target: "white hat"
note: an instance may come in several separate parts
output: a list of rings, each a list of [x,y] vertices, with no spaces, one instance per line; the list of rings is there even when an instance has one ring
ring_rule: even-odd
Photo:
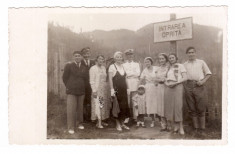
[[[139,84],[138,89],[140,88],[144,88],[145,90],[145,86],[144,85],[140,85]]]

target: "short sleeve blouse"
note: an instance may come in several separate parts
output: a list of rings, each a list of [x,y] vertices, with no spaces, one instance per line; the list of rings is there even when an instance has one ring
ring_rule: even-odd
[[[181,81],[183,77],[183,75],[181,74],[186,73],[186,69],[185,69],[184,65],[178,63],[176,64],[175,64],[171,66],[170,67],[168,72],[167,73],[167,79],[165,80],[170,81],[170,80],[173,81]]]
[[[110,65],[108,72],[113,74],[113,78],[118,70],[121,75],[124,75],[125,74],[125,71],[124,71],[123,65],[120,65],[120,66],[119,65],[116,65],[114,66],[114,64]],[[115,67],[116,66],[116,68]],[[116,68],[118,68],[116,69]]]

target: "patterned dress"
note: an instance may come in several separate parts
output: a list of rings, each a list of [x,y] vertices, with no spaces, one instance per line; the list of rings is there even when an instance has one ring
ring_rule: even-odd
[[[110,93],[110,88],[108,83],[106,79],[107,79],[107,76],[105,67],[103,65],[101,68],[95,65],[90,70],[90,83],[92,88],[92,92],[97,92],[98,99],[94,99],[92,95],[91,112],[91,120],[95,120],[99,117],[103,120],[109,118],[110,114],[110,110],[111,106],[110,99],[111,98]]]
[[[157,86],[156,96],[157,102],[157,114],[162,117],[164,117],[164,96],[165,86],[164,82],[159,82]],[[161,79],[164,79],[165,81],[168,69],[168,66],[161,66],[157,68],[156,75],[157,79],[163,80]]]

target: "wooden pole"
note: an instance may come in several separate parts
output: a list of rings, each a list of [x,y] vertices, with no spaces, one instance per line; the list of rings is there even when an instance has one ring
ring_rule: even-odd
[[[175,53],[178,57],[177,52],[177,42],[175,41],[170,41],[170,53]],[[170,20],[175,20],[176,18],[176,14],[170,14]]]

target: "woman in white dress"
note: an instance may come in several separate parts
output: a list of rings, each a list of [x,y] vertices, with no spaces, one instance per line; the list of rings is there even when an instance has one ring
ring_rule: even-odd
[[[151,57],[147,57],[144,59],[144,63],[146,67],[141,74],[140,78],[141,82],[141,84],[145,84],[146,94],[146,110],[147,114],[149,114],[152,119],[152,123],[151,123],[150,127],[154,127],[154,114],[158,113],[157,112],[157,99],[156,95],[157,91],[156,80],[156,75],[157,67],[155,66],[153,66],[153,61]]]
[[[92,99],[91,108],[91,120],[98,120],[97,123],[97,128],[103,128],[103,125],[108,125],[105,123],[101,121],[109,118],[111,104],[110,103],[110,89],[107,80],[106,68],[103,65],[105,59],[103,55],[98,55],[96,61],[96,65],[95,65],[91,67],[89,72],[90,74],[90,83],[92,90],[92,96],[91,101]]]

